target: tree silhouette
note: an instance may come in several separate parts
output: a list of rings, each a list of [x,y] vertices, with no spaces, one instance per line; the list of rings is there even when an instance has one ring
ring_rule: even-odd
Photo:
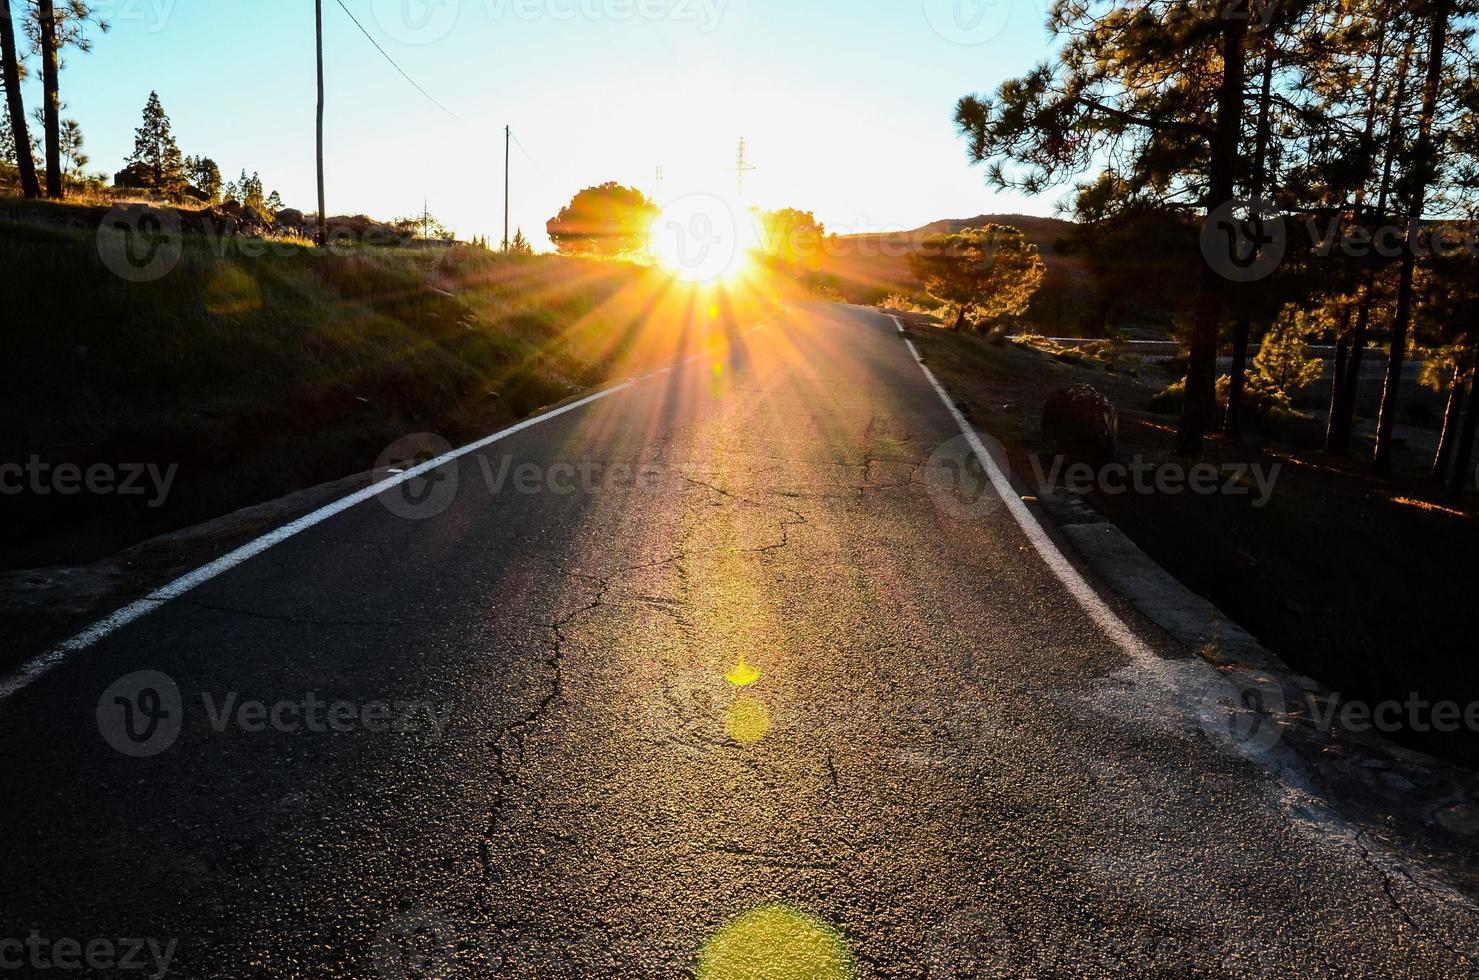
[[[28,199],[40,198],[41,190],[32,152],[20,83],[22,77],[10,0],[0,0],[0,81],[4,87],[7,101],[5,113],[23,193]]]
[[[214,160],[206,157],[198,157],[187,161],[189,179],[209,204],[215,204],[219,202],[222,190],[222,175],[219,167]]]
[[[930,236],[922,244],[921,250],[908,256],[911,270],[931,294],[959,309],[952,329],[959,331],[972,310],[977,311],[986,323],[1021,316],[1041,283],[1046,271],[1036,246],[1028,242],[1021,231],[1013,227],[990,224],[951,234]]]
[[[64,47],[73,46],[84,52],[91,51],[91,40],[86,34],[86,24],[94,19],[91,7],[85,0],[32,0],[32,17],[28,24],[28,31],[42,64],[43,105],[46,190],[48,198],[59,199],[64,197],[62,134],[60,87],[61,51]],[[108,24],[100,20],[95,23],[105,33],[108,29]]]
[[[69,118],[62,121],[60,133],[60,151],[63,163],[63,170],[65,175],[77,181],[84,179],[84,171],[91,158],[82,151],[85,141],[79,123],[74,119]]]
[[[994,98],[966,97],[957,106],[956,120],[974,162],[989,163],[990,182],[1035,194],[1106,164],[1137,200],[1147,194],[1160,203],[1198,210],[1209,221],[1232,200],[1240,181],[1247,187],[1247,157],[1239,146],[1248,117],[1245,86],[1250,27],[1256,22],[1260,32],[1273,29],[1268,3],[1245,0],[1153,0],[1132,4],[1101,0],[1055,3],[1049,26],[1064,42],[1055,48],[1053,61],[1002,85]],[[1216,403],[1216,360],[1226,281],[1209,261],[1201,269],[1190,339],[1186,396],[1176,440],[1177,453],[1196,455],[1212,424]],[[1310,0],[1286,0],[1277,7],[1282,30],[1299,22]]]
[[[134,150],[128,161],[133,178],[145,188],[168,197],[179,197],[187,184],[183,158],[172,134],[171,124],[156,92],[152,92],[143,111],[142,125],[136,130]]]
[[[646,250],[651,225],[658,213],[657,206],[639,190],[610,182],[582,190],[547,225],[548,235],[560,253],[606,257],[634,256]]]
[[[791,208],[785,208],[763,213],[759,220],[764,254],[785,263],[814,267],[820,260],[826,235],[825,228],[812,212]]]

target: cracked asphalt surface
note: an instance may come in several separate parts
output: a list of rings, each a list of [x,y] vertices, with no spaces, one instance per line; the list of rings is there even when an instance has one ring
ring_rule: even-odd
[[[1474,975],[1479,924],[1474,905],[1415,856],[1397,853],[1206,733],[1185,705],[1138,684],[1136,669],[1065,594],[1003,508],[941,495],[925,462],[960,434],[886,317],[853,308],[806,304],[703,359],[525,431],[450,466],[457,483],[414,484],[393,508],[372,500],[284,542],[82,652],[0,706],[3,811],[0,937],[177,939],[171,976],[683,976],[700,970],[726,925],[758,909],[784,907],[829,930],[864,977],[1107,974]],[[117,752],[103,734],[123,706],[103,694],[139,670],[160,672],[179,689],[182,730],[151,756]],[[212,715],[233,692],[243,701],[356,705],[341,731],[308,731],[300,709],[263,724]],[[358,710],[376,701],[409,718],[400,732],[373,731]],[[725,680],[741,657],[761,678],[744,688]],[[762,958],[730,976],[789,976]],[[1185,655],[1122,612],[1173,663]],[[785,937],[760,937],[779,956]]]

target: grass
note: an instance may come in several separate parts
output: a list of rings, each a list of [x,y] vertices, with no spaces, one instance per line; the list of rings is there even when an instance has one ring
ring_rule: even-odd
[[[458,445],[596,385],[636,358],[656,359],[679,346],[696,344],[743,312],[727,306],[716,322],[667,317],[670,327],[657,333],[646,326],[664,302],[686,305],[667,278],[644,267],[550,256],[510,257],[468,247],[312,249],[301,245],[186,236],[180,263],[156,282],[130,282],[111,273],[100,257],[95,229],[101,207],[0,201],[0,268],[5,269],[9,375],[0,400],[8,424],[0,435],[0,460],[180,464],[167,506],[151,510],[138,498],[25,494],[0,498],[0,567],[19,568],[91,561],[141,540],[306,486],[367,470],[386,446],[408,433],[433,432]]]

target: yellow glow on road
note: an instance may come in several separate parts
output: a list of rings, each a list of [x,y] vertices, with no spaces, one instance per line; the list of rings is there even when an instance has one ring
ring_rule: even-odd
[[[846,944],[838,932],[813,918],[781,905],[768,905],[745,914],[727,924],[707,945],[701,955],[696,975],[701,980],[748,980],[753,977],[768,980],[848,980],[856,975],[856,968]]]
[[[751,745],[761,740],[767,734],[770,724],[768,709],[759,699],[748,695],[740,695],[730,706],[726,716],[726,728],[730,736],[741,745]]]
[[[747,687],[757,682],[761,675],[760,671],[747,664],[744,656],[740,655],[737,663],[725,676],[726,681],[735,687]]]

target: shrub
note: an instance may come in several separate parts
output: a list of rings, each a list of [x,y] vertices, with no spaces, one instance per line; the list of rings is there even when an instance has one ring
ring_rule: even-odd
[[[1278,390],[1257,375],[1249,374],[1244,389],[1244,404],[1245,420],[1255,428],[1270,434],[1282,432],[1287,424],[1302,417],[1294,407],[1288,395]],[[1181,378],[1150,397],[1149,410],[1162,414],[1176,414],[1181,411],[1185,396],[1185,379]],[[1230,395],[1231,377],[1223,374],[1217,381],[1216,396],[1219,406],[1225,409]]]
[[[1314,331],[1314,314],[1302,310],[1290,317],[1290,308],[1286,307],[1275,324],[1265,336],[1254,361],[1257,374],[1250,377],[1250,383],[1255,377],[1266,387],[1288,397],[1318,381],[1324,372],[1323,362],[1312,354],[1307,339]]]

